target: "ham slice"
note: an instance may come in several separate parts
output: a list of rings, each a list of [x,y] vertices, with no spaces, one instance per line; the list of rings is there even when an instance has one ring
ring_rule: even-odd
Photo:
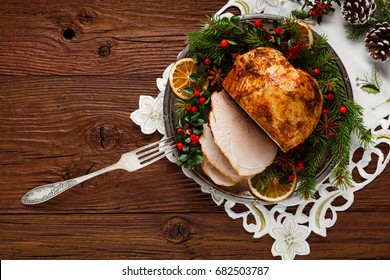
[[[209,115],[209,123],[215,143],[227,159],[235,171],[242,177],[252,176],[265,170],[273,161],[278,151],[278,147],[246,113],[238,105],[225,91],[213,93],[211,97],[212,110]]]
[[[204,154],[203,158],[202,163],[201,165],[204,173],[216,184],[222,186],[229,186],[227,187],[233,186],[237,183],[235,182],[234,182],[224,175],[213,166],[208,159]]]
[[[207,157],[210,165],[215,169],[222,175],[228,178],[233,184],[237,183],[243,179],[237,173],[233,168],[227,159],[215,143],[210,127],[206,123],[203,126],[203,133],[199,141],[201,145],[203,154]],[[212,180],[217,184],[219,183]]]

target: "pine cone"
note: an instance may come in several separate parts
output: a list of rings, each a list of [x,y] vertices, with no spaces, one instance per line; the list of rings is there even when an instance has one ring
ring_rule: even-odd
[[[370,18],[376,8],[375,0],[347,0],[343,2],[342,7],[342,15],[344,19],[348,22],[352,24],[365,24]]]
[[[373,59],[384,62],[390,58],[390,24],[387,22],[380,24],[376,24],[374,28],[370,29],[367,34],[365,40],[365,45],[367,51]]]

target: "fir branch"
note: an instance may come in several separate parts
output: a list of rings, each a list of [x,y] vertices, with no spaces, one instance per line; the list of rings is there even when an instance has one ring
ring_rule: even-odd
[[[366,128],[364,124],[363,117],[364,109],[360,105],[356,103],[351,100],[346,100],[345,105],[347,108],[347,115],[345,119],[345,126],[349,128],[349,130],[357,135],[360,142],[364,149],[367,149],[369,145],[373,144],[373,139],[370,130]]]
[[[374,17],[377,23],[378,22],[390,22],[390,1],[388,0],[376,0],[377,8],[374,12]]]
[[[308,153],[305,160],[306,164],[304,165],[306,166],[302,173],[299,186],[298,187],[297,192],[304,197],[308,197],[312,196],[315,192],[316,185],[315,184],[315,178],[317,174],[318,169],[325,159],[325,155],[327,150],[328,143],[328,139],[326,135],[317,132],[313,132],[310,136],[308,140],[309,147],[308,148]]]
[[[244,39],[247,44],[254,48],[263,47],[268,47],[272,46],[272,43],[266,41],[264,32],[258,29],[253,29],[255,30],[249,30],[246,35],[245,39]]]
[[[296,190],[297,194],[307,199],[314,196],[316,191],[316,182],[315,177],[302,177],[299,182],[298,189]]]
[[[309,152],[305,160],[308,163],[303,171],[298,192],[305,197],[313,195],[315,191],[315,180],[311,179],[316,177],[318,168],[324,159],[327,150],[329,146],[331,151],[333,163],[337,166],[331,173],[332,181],[335,185],[341,187],[350,186],[352,181],[348,168],[350,153],[350,137],[352,132],[355,132],[361,141],[366,147],[371,141],[371,135],[364,125],[362,118],[362,108],[358,105],[348,98],[342,76],[335,57],[326,46],[326,38],[319,38],[315,43],[312,48],[304,52],[299,62],[306,71],[310,72],[315,66],[321,69],[320,75],[316,76],[317,81],[323,93],[334,92],[336,98],[327,104],[329,107],[329,118],[334,117],[339,120],[339,127],[335,136],[329,137],[323,135],[322,141],[318,140],[318,133],[314,132],[310,137],[310,141]],[[340,106],[347,106],[347,114],[342,116],[339,111]],[[318,142],[313,143],[313,139],[317,139]],[[330,139],[330,144],[327,144]]]
[[[268,167],[258,176],[257,175],[257,180],[255,184],[255,187],[260,190],[264,190],[274,179],[278,177],[278,170],[276,166],[276,165],[273,164]]]
[[[345,119],[340,122],[340,127],[338,131],[337,130],[337,135],[332,139],[331,144],[331,151],[336,164],[340,167],[342,168],[346,168],[349,163],[350,147],[350,137],[352,128],[348,126]]]
[[[188,34],[187,42],[189,46],[189,50],[197,53],[197,56],[199,56],[203,59],[207,57],[219,63],[223,60],[224,55],[225,54],[221,53],[219,45],[215,42],[215,38],[208,32],[194,32]]]
[[[355,41],[365,35],[370,28],[371,24],[366,24],[360,25],[354,24],[356,25],[348,24],[344,26],[347,32],[346,39],[353,41]]]
[[[331,185],[337,188],[345,189],[349,187],[353,187],[353,181],[352,176],[349,170],[344,166],[336,166],[331,172],[330,177],[330,181]]]

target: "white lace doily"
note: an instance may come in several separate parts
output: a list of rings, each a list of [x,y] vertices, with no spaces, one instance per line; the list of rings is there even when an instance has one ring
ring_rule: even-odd
[[[298,197],[292,197],[278,204],[268,205],[256,200],[252,203],[248,204],[229,196],[229,197],[211,188],[202,187],[202,191],[210,194],[214,202],[218,205],[223,205],[227,214],[233,219],[242,219],[244,229],[256,238],[269,234],[275,241],[271,249],[273,256],[279,256],[283,259],[293,259],[297,255],[306,255],[310,253],[310,247],[306,239],[311,233],[326,236],[328,228],[332,227],[337,219],[337,212],[344,211],[350,207],[354,200],[354,193],[373,181],[378,175],[384,171],[390,159],[390,152],[386,155],[376,146],[380,144],[390,146],[390,63],[377,65],[383,81],[380,94],[369,95],[361,90],[353,80],[358,77],[364,77],[365,73],[369,73],[374,63],[365,52],[363,43],[352,43],[345,39],[345,33],[339,9],[336,8],[336,12],[330,16],[328,21],[312,27],[318,34],[326,34],[329,42],[343,62],[351,81],[354,98],[365,110],[364,121],[375,137],[375,144],[364,151],[363,155],[356,163],[352,160],[355,152],[360,148],[359,143],[354,136],[352,139],[351,154],[349,169],[359,174],[359,182],[355,182],[353,187],[344,190],[338,189],[333,189],[327,179],[318,185],[318,197],[303,200]],[[158,131],[164,135],[162,104],[170,66],[164,72],[161,78],[156,79],[159,92],[158,97],[140,96],[140,108],[131,114],[131,119],[140,126],[143,133],[148,134]],[[227,3],[217,14],[225,16],[232,16],[223,12],[230,7],[237,7],[242,14],[257,13],[263,12],[281,15],[289,16],[291,10],[300,6],[295,2],[272,0],[234,0]],[[370,163],[374,155],[377,159],[375,173],[368,173],[365,169]],[[232,208],[237,204],[243,204],[247,210],[242,212],[237,212]],[[336,205],[335,200],[341,197],[343,202],[338,201]],[[249,222],[249,217],[254,218],[254,222]],[[167,157],[174,163],[176,159]],[[325,214],[332,213],[330,218]],[[187,173],[184,168],[183,173]]]

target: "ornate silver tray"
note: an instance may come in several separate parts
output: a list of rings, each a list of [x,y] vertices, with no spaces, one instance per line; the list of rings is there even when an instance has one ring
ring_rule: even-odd
[[[255,203],[270,204],[262,201],[261,202],[253,196],[245,184],[232,187],[225,187],[217,185],[213,182],[204,174],[200,168],[196,168],[193,170],[183,168],[184,173],[198,183],[201,187],[213,190],[215,193],[224,198],[243,203]],[[168,82],[164,94],[164,105],[163,109],[165,129],[167,137],[175,136],[175,133],[177,121],[177,115],[175,107],[175,102],[176,98]],[[265,29],[272,26],[272,21],[282,19],[282,17],[268,14],[255,14],[253,15],[245,15],[241,17],[241,21],[251,21],[257,19],[261,19]],[[351,100],[353,98],[351,86],[349,78],[344,66],[338,55],[331,46],[327,44],[328,48],[332,51],[344,80],[344,86],[348,96]],[[329,150],[326,158],[318,171],[316,178],[316,184],[318,185],[325,180],[333,167],[330,152]],[[191,54],[187,47],[178,55],[177,59],[188,57],[191,57]],[[294,202],[298,199],[294,193],[285,203],[289,204],[288,200],[293,200]],[[320,35],[313,31],[315,37]],[[177,158],[177,150],[173,155]]]

